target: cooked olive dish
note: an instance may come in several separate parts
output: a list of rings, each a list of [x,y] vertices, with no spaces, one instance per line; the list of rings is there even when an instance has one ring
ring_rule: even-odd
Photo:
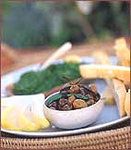
[[[47,107],[52,108],[50,109],[65,111],[69,110],[73,110],[82,108],[90,106],[94,104],[98,101],[100,100],[100,94],[98,92],[95,84],[85,85],[78,82],[80,81],[76,81],[68,83],[60,90],[60,92],[48,98],[47,103],[46,102]]]

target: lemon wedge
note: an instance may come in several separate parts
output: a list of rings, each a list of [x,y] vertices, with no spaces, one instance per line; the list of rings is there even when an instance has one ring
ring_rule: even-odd
[[[37,131],[41,129],[42,128],[46,128],[50,126],[50,124],[46,118],[45,117],[41,117],[32,113],[29,115],[27,115],[16,107],[17,106],[9,106],[7,107],[2,111],[1,116],[1,122],[2,128],[11,130],[22,131]]]
[[[45,118],[43,118],[33,114],[33,117],[32,115],[31,119],[22,114],[19,116],[19,124],[22,131],[36,131],[42,129],[40,128],[45,128],[49,127],[50,124],[49,123],[47,119]]]
[[[40,126],[40,128],[48,128],[50,125],[49,121],[44,117],[40,117],[40,116],[33,115],[33,120],[36,124]]]
[[[20,130],[25,131],[36,131],[40,129],[40,126],[39,125],[35,123],[30,121],[27,117],[22,114],[21,113],[18,120],[19,124]]]
[[[14,110],[15,110],[14,106],[10,106],[6,108],[1,112],[1,124],[2,128],[8,129],[11,130],[19,130],[18,126],[17,125],[17,121],[16,114]]]

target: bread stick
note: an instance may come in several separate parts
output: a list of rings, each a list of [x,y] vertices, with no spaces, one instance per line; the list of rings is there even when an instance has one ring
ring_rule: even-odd
[[[83,78],[102,78],[109,79],[116,78],[121,80],[125,82],[124,83],[128,85],[130,82],[130,67],[121,66],[109,65],[104,65],[92,64],[88,64],[90,65],[84,64],[86,65],[80,65],[80,73]]]
[[[114,97],[118,108],[120,117],[122,117],[126,115],[125,108],[125,103],[126,93],[126,89],[124,83],[122,81],[115,79],[112,80],[113,84],[114,92]]]
[[[130,108],[131,108],[130,94],[130,90],[128,90],[127,94],[126,92],[125,105],[125,110],[127,115],[130,116],[131,116]]]
[[[116,40],[115,43],[114,50],[115,48],[116,54],[117,55],[120,65],[126,66],[130,66],[130,50],[127,45],[126,42],[127,41],[123,38],[120,38]]]

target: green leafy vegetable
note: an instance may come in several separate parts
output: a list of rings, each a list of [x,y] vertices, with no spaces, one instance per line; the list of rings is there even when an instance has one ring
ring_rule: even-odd
[[[76,97],[79,99],[88,100],[89,98],[90,97],[80,94],[75,94],[75,98]]]
[[[48,104],[46,105],[48,105],[54,101],[59,100],[61,97],[62,99],[62,95],[63,94],[60,93],[56,94],[48,98]]]
[[[75,79],[80,78],[79,65],[80,64],[74,63],[64,63],[62,64],[53,65],[49,66],[46,70],[39,71],[37,72],[31,71],[26,73],[21,76],[20,80],[16,83],[14,85],[13,93],[17,95],[23,95],[30,94],[34,94],[48,91],[57,86],[59,86],[65,83],[66,83],[66,81],[62,81],[63,77],[67,77],[71,80],[70,81]]]
[[[68,97],[72,96],[72,95],[76,97],[78,99],[88,100],[89,98],[90,97],[80,94],[67,94]]]

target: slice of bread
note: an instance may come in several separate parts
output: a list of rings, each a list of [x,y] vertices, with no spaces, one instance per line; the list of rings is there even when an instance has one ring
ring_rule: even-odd
[[[112,80],[113,85],[114,97],[119,111],[120,117],[122,117],[126,115],[125,108],[125,103],[126,93],[126,89],[124,83],[122,81],[115,79]]]
[[[108,85],[105,90],[102,96],[105,100],[105,104],[108,105],[114,105],[115,103],[114,96],[112,90],[109,85]]]
[[[105,64],[112,65],[112,64],[109,57],[105,51],[96,51],[92,53],[92,55],[95,59],[96,64]],[[108,79],[106,79],[107,87],[104,91],[102,97],[106,100],[104,101],[106,105],[114,105],[115,103],[114,96],[112,92],[112,90],[110,86],[110,80]]]
[[[130,82],[130,67],[121,66],[109,65],[99,64],[101,65],[97,64],[88,64],[90,65],[85,64],[84,65],[80,65],[80,73],[83,78],[100,78],[111,79],[116,78],[121,80],[125,82],[124,83],[128,85]]]
[[[116,52],[116,54],[120,64],[124,66],[130,66],[130,49],[129,49],[127,44],[125,38],[120,38],[115,40],[115,44],[114,48]]]
[[[126,93],[125,106],[125,110],[127,115],[130,116],[131,116],[131,109],[130,111],[131,106],[130,95],[130,91],[129,89],[127,93]]]

